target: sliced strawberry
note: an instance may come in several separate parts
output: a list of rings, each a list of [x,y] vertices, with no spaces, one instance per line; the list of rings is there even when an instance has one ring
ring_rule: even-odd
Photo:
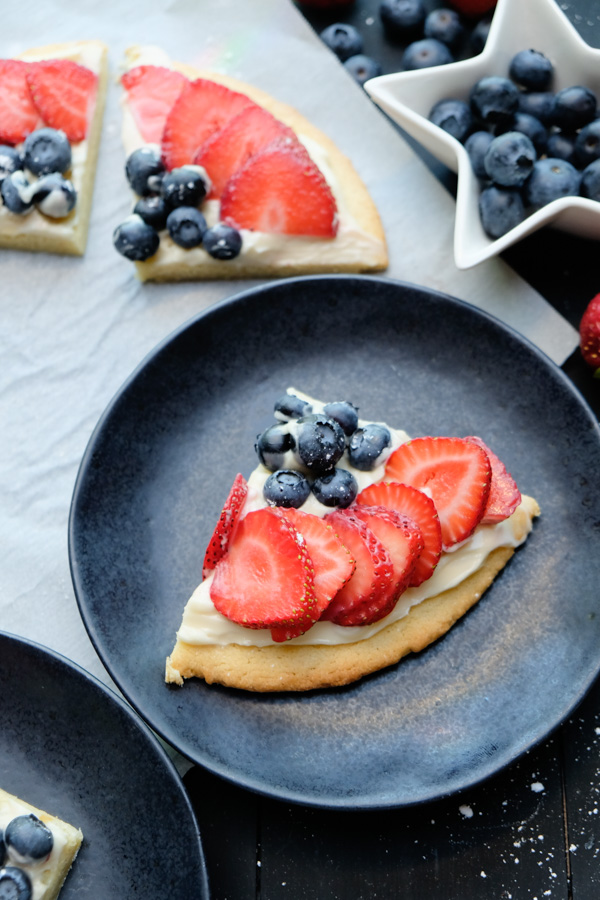
[[[166,119],[162,140],[162,158],[168,170],[192,163],[200,146],[213,134],[221,129],[235,116],[245,108],[255,104],[245,95],[231,90],[221,84],[205,79],[198,79],[186,84],[177,98]]]
[[[381,482],[369,486],[359,493],[356,499],[357,504],[376,505],[383,506],[408,516],[418,524],[422,534],[424,545],[410,580],[410,586],[418,586],[431,576],[440,558],[442,549],[442,535],[438,513],[431,498],[418,489],[395,482]]]
[[[355,561],[334,531],[331,525],[320,517],[291,508],[280,510],[291,522],[305,541],[314,568],[314,584],[317,619],[323,613],[335,595],[351,577],[355,569]],[[273,641],[282,641],[298,636],[306,631],[298,626],[289,627],[283,626],[270,629]]]
[[[491,467],[486,453],[474,443],[463,439],[450,437],[424,437],[405,442],[391,454],[386,465],[385,480],[396,481],[416,487],[430,495],[436,507],[441,524],[443,545],[447,548],[469,537],[482,518],[490,491]]]
[[[121,82],[127,93],[127,101],[137,127],[144,141],[157,144],[161,143],[164,128],[167,117],[188,79],[180,72],[161,66],[143,65],[132,68],[122,76]]]
[[[212,180],[212,189],[208,198],[219,198],[228,180],[250,157],[266,147],[276,138],[284,138],[290,142],[298,141],[293,131],[260,106],[254,105],[247,107],[201,145],[194,159],[195,164],[203,166]]]
[[[502,521],[512,515],[521,501],[521,494],[514,480],[501,461],[497,456],[484,442],[480,437],[470,436],[466,440],[473,442],[482,448],[488,456],[490,462],[492,475],[490,491],[482,519],[480,524],[492,524]]]
[[[227,553],[216,566],[210,590],[210,595],[216,609],[230,620],[249,628],[270,628],[276,626],[300,626],[306,628],[316,620],[316,602],[311,562],[305,542],[287,518],[277,508],[263,508],[249,513],[239,521]]]
[[[0,143],[11,144],[17,144],[23,141],[36,127],[39,121],[39,114],[32,98],[27,79],[29,64],[19,60],[3,59],[0,63]]]
[[[227,551],[230,539],[247,495],[248,491],[248,484],[242,475],[238,474],[234,481],[206,550],[203,565],[203,578],[207,577]]]
[[[89,69],[71,60],[63,59],[55,59],[32,63],[28,70],[27,77],[34,103],[46,125],[63,130],[70,142],[79,142],[85,138],[94,112],[98,81],[97,75]]]
[[[337,210],[334,197],[323,175],[299,142],[289,143],[285,140],[278,140],[253,156],[230,179],[224,189],[221,202],[221,218],[234,227],[269,233],[316,236],[326,238],[333,238],[337,232]]]
[[[336,510],[325,517],[356,561],[356,567],[352,576],[336,595],[322,615],[322,619],[346,626],[370,624],[378,620],[388,613],[395,603],[395,586],[393,565],[390,555],[382,543],[362,520],[347,510]]]
[[[424,547],[423,537],[419,526],[413,519],[394,510],[381,506],[369,506],[362,504],[357,504],[353,509],[353,513],[363,521],[388,550],[393,564],[395,586],[394,593],[394,604],[400,595],[411,583],[411,579],[417,562]]]

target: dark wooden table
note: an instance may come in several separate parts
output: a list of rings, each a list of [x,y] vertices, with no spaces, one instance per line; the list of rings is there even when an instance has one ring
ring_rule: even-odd
[[[292,805],[249,793],[195,766],[185,778],[202,834],[213,900],[374,900],[400,897],[404,900],[523,900],[598,900],[600,896],[600,684],[598,680],[571,718],[537,748],[488,781],[465,792],[424,806],[382,811],[354,812],[329,811]],[[576,327],[589,300],[600,291],[600,250],[598,244],[544,228],[504,254],[504,259]],[[306,13],[317,32],[333,21],[353,22],[365,36],[365,52],[380,61],[384,73],[398,70],[402,46],[388,42],[378,21],[379,0],[359,0],[344,14]],[[587,42],[600,48],[600,0],[573,0],[561,5]],[[562,367],[600,418],[600,385],[575,351]],[[436,175],[453,191],[454,176],[422,153]]]

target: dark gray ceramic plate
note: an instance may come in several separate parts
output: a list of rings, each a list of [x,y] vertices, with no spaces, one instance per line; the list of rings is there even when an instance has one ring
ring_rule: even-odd
[[[60,896],[61,900],[142,897],[146,900],[164,900],[168,896],[201,900],[209,897],[204,860],[196,821],[180,778],[158,741],[123,701],[87,673],[51,651],[11,635],[0,633],[0,787],[80,827],[85,840]]]
[[[412,804],[456,791],[489,776],[545,736],[574,708],[600,669],[600,617],[598,613],[600,493],[591,489],[600,465],[600,435],[593,416],[560,370],[526,341],[486,315],[452,298],[382,278],[329,276],[292,280],[252,289],[214,307],[179,331],[147,358],[116,397],[98,425],[83,460],[74,495],[70,526],[70,554],[75,590],[86,627],[111,676],[152,727],[190,759],[243,786],[271,796],[316,806],[367,808]],[[537,497],[544,511],[529,540],[477,606],[439,642],[422,653],[346,688],[298,695],[255,695],[192,681],[181,688],[164,686],[163,671],[187,599],[199,580],[204,549],[236,472],[248,474],[255,464],[253,445],[258,432],[272,421],[272,401],[290,384],[320,398],[353,400],[366,418],[384,419],[414,434],[479,434],[498,452],[525,491]]]

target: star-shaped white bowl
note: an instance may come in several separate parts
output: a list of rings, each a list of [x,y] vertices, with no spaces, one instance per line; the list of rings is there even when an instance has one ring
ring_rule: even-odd
[[[458,175],[454,240],[455,263],[459,269],[468,269],[501,252],[521,239],[548,224],[583,237],[600,239],[600,203],[581,197],[568,197],[554,201],[536,212],[498,239],[491,239],[482,228],[478,208],[480,188],[464,146],[457,140],[428,120],[429,111],[437,101],[450,97],[467,100],[472,86],[485,75],[507,76],[511,59],[519,50],[532,48],[544,53],[554,65],[555,73],[552,90],[557,91],[569,86],[582,84],[594,91],[600,104],[600,51],[586,44],[553,0],[498,0],[485,48],[479,56],[447,65],[380,76],[366,82],[365,88],[374,101],[409,134]]]

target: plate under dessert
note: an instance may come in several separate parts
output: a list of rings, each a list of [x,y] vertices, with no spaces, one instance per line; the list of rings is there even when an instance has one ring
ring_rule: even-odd
[[[209,895],[204,859],[197,826],[190,803],[175,768],[158,741],[120,698],[83,670],[52,651],[21,638],[0,632],[0,785],[8,791],[74,824],[83,831],[84,842],[59,896],[61,900],[85,896],[106,897],[144,896],[148,900],[164,900],[166,884],[187,894],[190,884],[196,885],[194,896],[206,900]]]
[[[592,475],[600,465],[600,433],[593,415],[563,373],[534,346],[495,319],[461,301],[419,287],[372,276],[312,276],[252,288],[209,309],[166,340],[140,365],[106,410],[86,450],[75,487],[70,521],[69,548],[74,586],[83,620],[102,660],[122,691],[150,725],[189,759],[246,788],[287,801],[332,808],[379,808],[413,804],[457,791],[490,776],[546,736],[572,711],[600,670],[600,619],[597,608],[599,498],[591,491]],[[352,400],[370,419],[383,420],[412,434],[480,434],[503,460],[522,489],[538,499],[544,512],[528,541],[474,609],[442,639],[423,652],[347,687],[296,694],[251,694],[193,680],[178,688],[163,684],[163,663],[180,622],[181,608],[199,580],[204,550],[235,474],[253,469],[255,436],[272,421],[272,400],[291,383],[318,397]]]

